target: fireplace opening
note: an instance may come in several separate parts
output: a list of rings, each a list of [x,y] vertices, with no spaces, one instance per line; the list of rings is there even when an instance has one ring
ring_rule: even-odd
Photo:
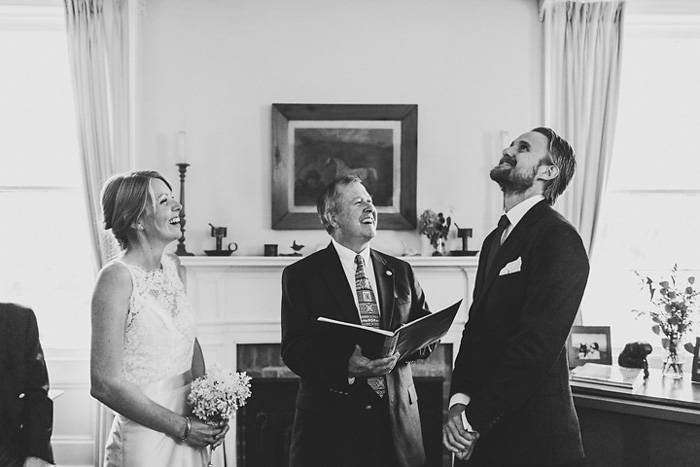
[[[237,465],[244,467],[285,467],[289,465],[289,452],[299,378],[282,363],[279,351],[279,344],[244,344],[238,346],[238,371],[246,371],[252,378],[251,385],[252,395],[247,404],[237,413]],[[418,397],[422,429],[427,460],[426,467],[450,466],[450,455],[442,449],[441,430],[445,418],[451,371],[452,345],[440,345],[429,359],[411,364]]]

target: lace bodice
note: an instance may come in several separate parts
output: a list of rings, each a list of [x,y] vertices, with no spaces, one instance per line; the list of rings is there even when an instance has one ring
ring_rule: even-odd
[[[178,275],[176,260],[165,252],[161,260],[161,269],[149,272],[137,266],[120,261],[131,273],[133,287],[126,319],[123,370],[126,378],[135,384],[141,385],[171,377],[183,373],[191,368],[195,335],[195,323],[193,310],[186,297],[183,285]]]

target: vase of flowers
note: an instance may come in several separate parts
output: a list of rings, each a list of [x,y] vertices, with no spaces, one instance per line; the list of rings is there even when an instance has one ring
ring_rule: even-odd
[[[644,288],[648,289],[650,302],[655,305],[654,309],[648,311],[632,310],[639,315],[649,315],[653,321],[652,330],[655,334],[662,336],[661,340],[664,351],[662,366],[662,372],[664,376],[676,379],[683,378],[683,363],[686,356],[681,354],[681,347],[693,354],[693,344],[689,343],[683,344],[684,336],[691,330],[696,318],[698,296],[700,292],[694,288],[695,277],[690,276],[684,285],[677,283],[677,265],[673,265],[669,280],[657,280],[636,273],[641,278]]]
[[[251,378],[244,372],[234,372],[222,369],[218,364],[214,364],[206,374],[194,380],[191,385],[191,391],[187,398],[187,402],[195,416],[207,424],[215,426],[228,421],[237,409],[244,405],[251,394],[250,383]],[[208,451],[208,467],[212,467],[211,459],[213,448]]]
[[[419,233],[426,236],[429,240],[434,249],[433,256],[442,256],[446,255],[446,241],[451,223],[451,217],[444,217],[443,213],[436,213],[432,210],[428,209],[423,212],[419,218],[418,227]]]

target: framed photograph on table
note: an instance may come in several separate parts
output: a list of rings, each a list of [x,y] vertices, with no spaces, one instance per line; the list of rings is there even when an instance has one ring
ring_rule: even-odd
[[[569,365],[571,368],[582,365],[588,362],[611,365],[612,363],[611,341],[610,326],[573,326],[568,341],[568,349]]]
[[[700,351],[700,337],[696,337],[696,340],[693,355],[694,353],[693,360],[691,370],[691,377],[692,381],[700,383],[700,359],[699,355]]]
[[[324,186],[337,177],[346,174],[354,174],[360,177],[370,193],[377,208],[379,229],[416,229],[417,105],[311,104],[273,104],[271,117],[272,181],[272,228],[276,230],[311,229],[323,229],[316,211],[316,202]]]

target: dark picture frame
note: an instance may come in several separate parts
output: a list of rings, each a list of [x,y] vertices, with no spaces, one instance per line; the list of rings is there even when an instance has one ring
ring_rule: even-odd
[[[271,213],[272,229],[278,230],[323,229],[316,211],[316,201],[322,188],[335,177],[345,173],[353,173],[360,176],[372,196],[378,212],[378,229],[407,230],[416,229],[417,131],[417,105],[329,104],[288,104],[274,103],[271,111],[272,187]]]
[[[700,383],[700,337],[696,337],[696,340],[694,348],[692,365],[691,374],[691,380],[694,382]]]
[[[612,364],[611,333],[609,326],[573,326],[569,336],[567,345],[570,368],[582,365],[586,363]]]

